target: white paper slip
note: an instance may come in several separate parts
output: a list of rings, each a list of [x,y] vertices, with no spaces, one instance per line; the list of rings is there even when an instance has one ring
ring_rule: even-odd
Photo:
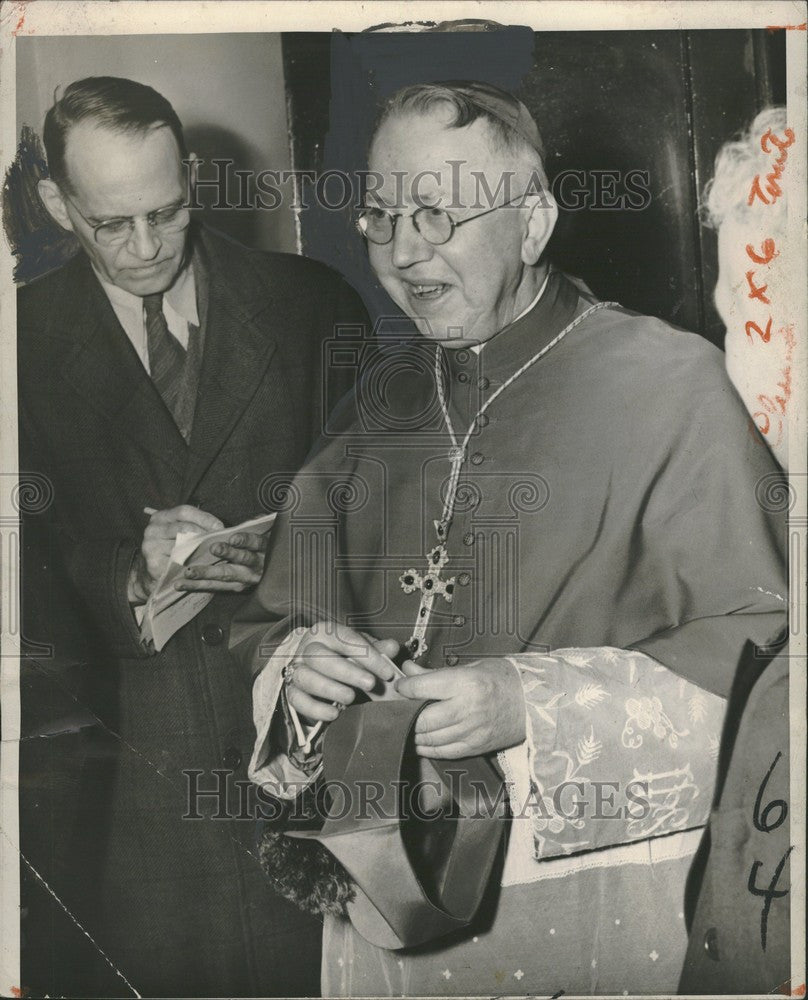
[[[213,592],[207,591],[182,592],[175,589],[174,583],[183,578],[185,567],[211,565],[225,561],[211,552],[213,546],[239,532],[268,533],[277,515],[272,513],[212,532],[186,533],[178,534],[165,570],[147,602],[141,628],[141,637],[146,641],[151,641],[157,651],[161,650],[172,636],[199,613],[212,600]]]

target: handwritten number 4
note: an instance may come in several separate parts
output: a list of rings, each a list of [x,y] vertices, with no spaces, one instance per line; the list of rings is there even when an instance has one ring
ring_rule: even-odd
[[[771,905],[774,898],[779,898],[788,895],[789,889],[776,889],[777,885],[786,862],[793,849],[792,845],[782,857],[768,886],[764,888],[757,887],[757,873],[762,864],[759,860],[755,860],[751,869],[748,882],[748,889],[751,894],[765,898],[761,914],[761,940],[762,950],[766,952],[768,918]]]

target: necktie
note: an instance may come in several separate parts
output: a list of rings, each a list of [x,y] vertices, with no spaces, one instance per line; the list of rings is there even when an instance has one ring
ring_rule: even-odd
[[[183,370],[187,351],[170,332],[162,308],[162,293],[145,296],[143,300],[146,318],[146,329],[150,371],[151,377],[166,404],[176,420]]]

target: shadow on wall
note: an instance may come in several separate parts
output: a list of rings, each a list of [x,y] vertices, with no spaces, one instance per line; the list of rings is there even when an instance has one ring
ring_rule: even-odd
[[[242,194],[236,172],[242,170],[261,169],[269,164],[260,164],[260,149],[245,142],[233,132],[215,125],[202,125],[184,128],[188,151],[195,154],[201,162],[199,173],[200,183],[197,202],[203,206],[200,215],[204,224],[249,247],[256,247],[259,243],[258,217],[248,198],[244,198],[244,207],[238,207]],[[217,187],[212,183],[217,174],[222,183]],[[220,161],[221,167],[217,172],[214,160]],[[226,169],[222,161],[231,161],[230,167]]]
[[[79,250],[79,243],[73,234],[61,228],[47,212],[38,195],[37,185],[48,173],[42,142],[36,131],[24,124],[15,158],[6,173],[3,194],[3,229],[16,261],[13,276],[16,283],[25,284],[61,266]],[[199,126],[185,130],[188,147],[203,163],[200,174],[203,180],[216,176],[212,160],[232,161],[228,185],[224,181],[224,168],[219,172],[223,180],[219,188],[203,183],[199,194],[200,216],[204,223],[247,246],[256,246],[258,242],[258,221],[255,211],[238,208],[240,193],[235,171],[258,160],[258,152],[229,131],[215,126]]]

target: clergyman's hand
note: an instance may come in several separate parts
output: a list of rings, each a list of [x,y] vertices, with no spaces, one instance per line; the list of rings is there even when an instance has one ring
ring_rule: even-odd
[[[308,722],[332,722],[339,716],[339,710],[334,703],[345,706],[354,703],[357,691],[370,692],[379,680],[390,681],[396,673],[390,658],[396,655],[400,645],[394,640],[376,640],[346,627],[327,621],[322,621],[310,627],[300,642],[290,667],[291,678],[286,689],[287,702]]]
[[[484,661],[439,669],[425,669],[408,660],[401,667],[407,676],[396,683],[397,692],[407,698],[433,700],[434,704],[426,706],[417,719],[415,730],[415,748],[418,755],[436,759],[457,759],[500,750],[520,743],[525,737],[525,704],[521,681],[517,670],[504,659],[491,658]]]

